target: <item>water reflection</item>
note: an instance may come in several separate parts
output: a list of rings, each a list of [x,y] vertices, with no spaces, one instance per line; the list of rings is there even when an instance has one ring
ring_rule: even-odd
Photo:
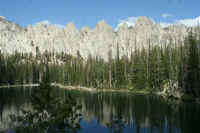
[[[85,120],[89,122],[96,118],[99,124],[110,129],[110,132],[117,133],[125,132],[148,133],[156,132],[163,133],[183,133],[198,132],[200,128],[197,124],[200,123],[200,106],[196,104],[188,103],[181,103],[177,104],[173,103],[170,104],[160,98],[156,96],[152,96],[134,95],[126,93],[92,93],[83,92],[79,93],[75,93],[78,100],[82,105],[84,114],[83,115]]]
[[[18,124],[14,129],[16,133],[36,133],[34,132],[43,133],[51,133],[58,132],[77,133],[78,130],[80,130],[80,126],[81,114],[80,110],[81,108],[71,96],[70,94],[64,97],[61,96],[63,95],[59,95],[56,93],[54,88],[47,84],[41,84],[39,88],[37,89],[33,89],[33,90],[30,101],[31,105],[30,109],[25,108],[24,110],[23,108],[21,115],[11,115],[11,117],[12,121],[17,123]]]
[[[28,107],[28,97],[30,96],[31,88],[18,88],[12,89],[14,88],[10,88],[2,89],[1,87],[0,94],[0,131],[4,129],[8,129],[9,127],[13,127],[14,125],[12,121],[10,119],[9,115],[12,114],[19,114],[20,107],[23,106]]]
[[[7,93],[3,96],[1,95],[0,104],[3,108],[1,109],[2,119],[0,125],[2,128],[2,123],[8,123],[5,114],[9,114],[13,112],[15,114],[20,114],[19,107],[23,105],[24,109],[28,109],[35,121],[39,121],[39,129],[46,130],[53,129],[54,132],[59,132],[58,129],[66,129],[66,121],[68,121],[68,127],[75,128],[69,124],[76,125],[74,132],[85,133],[103,133],[101,132],[110,133],[159,133],[185,133],[198,132],[200,129],[199,125],[200,121],[200,105],[189,103],[181,103],[177,104],[173,103],[166,103],[166,101],[156,96],[146,95],[148,96],[139,95],[135,95],[127,93],[94,93],[75,91],[67,91],[56,89],[50,89],[48,94],[44,88],[45,95],[39,89],[34,89],[30,94],[34,94],[31,99],[29,94],[25,90],[24,94],[20,92]],[[72,122],[69,122],[72,118],[78,118]],[[34,123],[31,119],[28,123]],[[83,105],[80,109],[78,105]],[[83,118],[81,122],[79,118]],[[23,123],[24,125],[27,125],[27,123]],[[32,110],[38,110],[35,112]],[[24,119],[27,117],[21,117]],[[8,128],[11,125],[7,125]],[[82,114],[82,117],[79,115]]]

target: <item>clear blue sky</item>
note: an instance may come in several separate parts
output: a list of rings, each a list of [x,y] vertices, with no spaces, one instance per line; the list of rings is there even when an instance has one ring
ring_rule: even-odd
[[[0,7],[0,16],[5,16],[9,20],[14,21],[20,25],[25,26],[28,24],[33,24],[40,21],[47,20],[53,23],[60,24],[64,25],[70,21],[71,21],[75,24],[77,28],[82,28],[80,27],[87,26],[94,27],[99,20],[105,19],[108,23],[114,27],[119,23],[119,20],[125,19],[129,17],[136,16],[147,16],[152,18],[157,21],[171,22],[171,21],[188,18],[194,18],[200,15],[200,0],[1,0]],[[162,14],[165,14],[166,18],[162,17]]]

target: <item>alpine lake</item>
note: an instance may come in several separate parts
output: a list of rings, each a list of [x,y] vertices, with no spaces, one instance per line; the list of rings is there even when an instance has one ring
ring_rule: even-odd
[[[81,133],[196,133],[200,132],[200,105],[195,103],[169,102],[158,96],[152,95],[146,95],[123,92],[92,92],[72,90],[67,90],[56,88],[46,89],[42,89],[38,87],[24,87],[20,88],[0,88],[0,132],[4,133],[38,133],[52,133],[56,132],[60,133],[64,132]]]

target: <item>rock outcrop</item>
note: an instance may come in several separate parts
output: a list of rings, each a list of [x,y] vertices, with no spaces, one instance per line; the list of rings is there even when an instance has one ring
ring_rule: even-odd
[[[171,81],[171,80],[163,84],[163,91],[159,93],[160,95],[165,97],[168,98],[172,98],[181,99],[182,98],[184,94],[183,89],[179,88],[178,83],[177,81]]]
[[[26,53],[31,53],[35,56],[37,47],[40,51],[42,53],[46,51],[57,53],[65,52],[76,56],[78,50],[83,58],[87,58],[89,55],[102,57],[107,60],[110,52],[111,57],[115,57],[117,52],[118,47],[120,56],[126,55],[130,57],[132,51],[136,49],[147,48],[149,44],[159,46],[169,44],[178,44],[183,42],[185,37],[188,35],[188,28],[184,25],[174,25],[164,28],[163,28],[158,24],[155,23],[150,19],[146,17],[140,17],[138,18],[134,27],[130,27],[125,23],[120,26],[116,32],[104,21],[99,22],[94,29],[90,29],[89,27],[85,27],[79,30],[71,23],[67,24],[67,26],[63,28],[60,28],[55,25],[51,24],[39,23],[33,26],[29,25],[25,28],[7,20],[3,17],[0,17],[0,49],[2,53],[8,54],[12,54],[16,51]]]

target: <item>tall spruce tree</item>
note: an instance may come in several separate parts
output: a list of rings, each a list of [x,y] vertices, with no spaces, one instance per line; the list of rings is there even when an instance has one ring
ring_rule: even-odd
[[[197,43],[196,39],[193,33],[191,31],[190,34],[188,38],[188,56],[187,61],[185,67],[186,74],[185,83],[186,81],[185,89],[187,92],[191,93],[196,96],[200,96],[200,77],[199,60],[199,47]]]

